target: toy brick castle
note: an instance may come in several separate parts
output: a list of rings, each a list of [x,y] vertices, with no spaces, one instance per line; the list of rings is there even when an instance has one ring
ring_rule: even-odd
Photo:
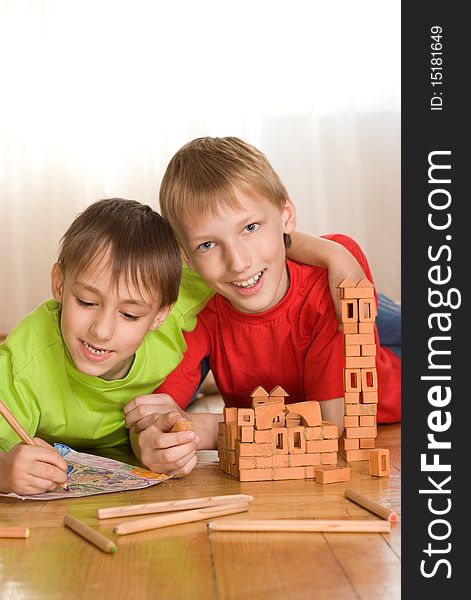
[[[252,481],[315,478],[320,483],[349,480],[350,470],[348,466],[337,467],[339,449],[347,461],[370,460],[370,473],[379,476],[387,474],[389,469],[389,457],[386,450],[374,450],[377,432],[376,421],[378,395],[374,325],[376,316],[376,306],[373,286],[366,278],[355,284],[345,279],[339,286],[342,305],[342,317],[345,346],[344,392],[345,408],[344,424],[345,430],[339,441],[337,426],[322,420],[319,401],[308,401],[287,404],[284,399],[289,395],[279,386],[268,392],[259,385],[251,394],[252,408],[225,407],[224,412],[224,421],[219,424],[218,450],[221,469],[243,481]]]

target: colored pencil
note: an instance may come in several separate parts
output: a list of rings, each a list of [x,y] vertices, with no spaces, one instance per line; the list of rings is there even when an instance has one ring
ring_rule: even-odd
[[[208,523],[208,529],[215,531],[266,532],[355,532],[359,533],[366,532],[377,532],[379,533],[390,532],[392,523],[381,520],[287,520],[283,519],[279,520],[225,521],[212,523]]]
[[[244,501],[249,502],[253,500],[253,496],[242,494],[235,494],[231,495],[226,495],[170,501],[114,507],[97,509],[97,519],[104,519],[154,513],[169,512],[216,506],[226,503],[233,503],[239,501]]]
[[[20,438],[25,444],[30,445],[37,445],[22,426],[11,412],[4,402],[0,399],[0,413],[13,430]],[[66,491],[68,491],[67,483],[63,484],[58,484]]]
[[[344,493],[345,497],[353,502],[375,514],[385,520],[397,522],[399,520],[396,512],[385,507],[373,500],[352,489],[346,489]]]
[[[113,531],[118,534],[123,535],[159,528],[207,519],[247,511],[250,506],[246,503],[239,502],[232,504],[227,503],[223,505],[195,510],[183,511],[171,514],[129,521],[120,524],[115,527]]]
[[[30,530],[29,528],[14,526],[0,526],[0,538],[30,538]]]
[[[113,541],[104,536],[87,525],[69,514],[65,514],[63,524],[101,550],[107,553],[112,553],[116,552],[117,548]]]
[[[35,445],[33,440],[22,426],[17,420],[4,403],[0,398],[0,413],[10,426],[21,439],[25,444],[31,445]]]

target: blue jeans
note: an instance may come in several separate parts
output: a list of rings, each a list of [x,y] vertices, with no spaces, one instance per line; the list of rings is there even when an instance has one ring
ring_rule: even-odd
[[[401,356],[401,306],[395,302],[383,293],[378,293],[378,312],[376,322],[381,346],[388,348],[400,358]],[[200,364],[201,372],[201,378],[196,392],[192,400],[196,398],[199,388],[209,372],[209,357],[205,357]]]
[[[388,348],[399,357],[401,357],[401,306],[382,293],[378,293],[378,312],[376,322],[381,346]]]

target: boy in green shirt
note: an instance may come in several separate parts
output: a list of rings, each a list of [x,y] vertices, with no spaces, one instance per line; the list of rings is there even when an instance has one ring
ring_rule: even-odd
[[[17,324],[0,348],[0,397],[31,436],[37,435],[36,446],[18,444],[19,438],[0,416],[0,491],[6,493],[31,494],[45,492],[66,481],[66,463],[49,444],[60,441],[77,449],[115,446],[129,442],[128,430],[124,426],[123,408],[133,397],[151,392],[180,362],[185,346],[182,330],[191,330],[196,325],[195,316],[211,294],[208,289],[193,273],[187,272],[179,291],[182,268],[181,256],[172,231],[164,219],[148,206],[130,200],[110,199],[94,203],[78,216],[62,239],[60,255],[51,272],[51,287],[54,300],[48,300]],[[196,448],[195,435],[190,432],[192,447]],[[182,443],[188,434],[182,431]]]

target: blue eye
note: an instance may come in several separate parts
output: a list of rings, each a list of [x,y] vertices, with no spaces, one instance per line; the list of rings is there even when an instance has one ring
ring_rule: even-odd
[[[214,242],[209,241],[203,243],[198,246],[196,251],[199,252],[205,252],[209,250],[215,246]]]
[[[251,223],[244,228],[244,230],[250,233],[251,233],[257,230],[260,226],[260,224],[256,223]]]

